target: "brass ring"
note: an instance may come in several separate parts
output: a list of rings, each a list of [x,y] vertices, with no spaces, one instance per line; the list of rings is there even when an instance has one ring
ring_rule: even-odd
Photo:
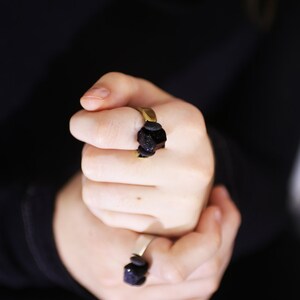
[[[124,266],[124,274],[123,278],[124,282],[130,285],[135,286],[139,286],[145,283],[146,279],[147,271],[148,273],[149,266],[148,262],[143,257],[143,255],[149,245],[155,237],[155,236],[148,234],[141,234],[137,240],[134,247],[132,251],[132,255],[130,258],[131,262]]]
[[[138,154],[138,157],[145,158],[154,155],[157,150],[165,147],[165,143],[167,140],[166,133],[162,126],[157,122],[157,118],[155,113],[153,109],[151,108],[138,107],[136,108],[141,114],[145,122],[143,127],[139,131],[137,135],[137,141],[139,142],[139,146],[137,150]]]

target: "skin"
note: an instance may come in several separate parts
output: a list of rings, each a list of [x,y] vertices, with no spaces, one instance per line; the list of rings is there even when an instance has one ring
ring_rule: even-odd
[[[233,244],[240,224],[240,215],[224,187],[212,187],[214,164],[212,147],[206,132],[204,119],[200,111],[193,106],[166,93],[147,81],[118,73],[107,73],[80,99],[84,109],[73,116],[70,122],[71,133],[78,139],[86,143],[82,153],[82,173],[78,173],[60,192],[57,197],[54,224],[54,231],[57,247],[62,260],[72,276],[99,299],[148,299],[154,300],[165,299],[165,294],[171,300],[209,299],[216,290],[231,257]],[[146,159],[138,159],[135,154],[137,149],[136,134],[143,125],[143,120],[139,112],[132,108],[137,106],[152,107],[168,136],[166,148],[158,150],[154,156]],[[160,235],[148,247],[145,255],[151,266],[146,284],[138,288],[123,284],[122,275],[123,266],[128,263],[129,257],[140,231]],[[172,117],[176,114],[176,123]]]
[[[233,244],[240,224],[240,214],[224,187],[214,187],[207,206],[203,211],[197,225],[193,231],[174,241],[164,237],[155,238],[147,249],[145,256],[151,265],[146,284],[138,288],[126,285],[122,280],[123,266],[128,263],[130,254],[139,233],[130,230],[110,227],[106,225],[88,210],[81,197],[81,172],[67,183],[57,196],[54,220],[54,231],[57,248],[63,263],[74,278],[84,287],[98,298],[106,300],[133,299],[138,300],[165,300],[165,294],[171,300],[209,299],[217,289],[231,257]]]
[[[198,221],[200,213],[207,201],[213,180],[214,170],[214,159],[212,147],[207,133],[203,116],[196,107],[184,101],[177,99],[145,80],[118,73],[107,73],[81,98],[81,104],[85,109],[78,112],[70,120],[70,130],[74,137],[86,143],[82,153],[82,170],[85,177],[83,183],[83,200],[92,213],[109,226],[129,229],[139,232],[143,232],[161,235],[180,236],[194,229]],[[137,132],[143,126],[144,121],[140,113],[133,106],[152,107],[156,113],[158,120],[166,131],[168,140],[164,149],[159,149],[154,156],[144,159],[138,159],[136,155],[138,144],[136,137]],[[104,99],[100,97],[105,88],[109,92]]]

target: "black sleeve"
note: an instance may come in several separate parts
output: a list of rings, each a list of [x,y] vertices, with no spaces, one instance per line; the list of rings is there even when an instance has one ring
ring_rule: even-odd
[[[278,11],[278,16],[273,28],[263,41],[256,55],[241,75],[239,81],[226,97],[226,104],[221,107],[217,115],[209,120],[208,131],[214,147],[216,159],[216,183],[224,183],[229,189],[242,214],[242,225],[237,239],[235,255],[248,253],[267,243],[279,233],[289,229],[290,217],[288,210],[288,192],[289,180],[300,140],[300,128],[299,123],[300,101],[299,83],[300,73],[300,47],[299,32],[300,24],[298,16],[300,11],[299,1],[282,1]]]
[[[23,184],[14,184],[0,189],[0,216],[1,220],[0,235],[0,285],[13,288],[25,288],[34,287],[39,288],[59,286],[87,299],[96,299],[77,283],[72,278],[63,265],[58,255],[55,245],[53,234],[52,224],[56,189],[48,186],[34,185],[26,186]]]
[[[41,101],[42,97],[37,95],[22,105],[21,109],[16,110],[2,118],[0,124],[1,139],[0,208],[0,286],[15,288],[29,288],[60,287],[82,296],[86,299],[95,299],[72,278],[61,261],[56,249],[53,230],[52,226],[56,195],[60,188],[80,167],[80,155],[82,145],[71,136],[68,129],[68,121],[73,112],[78,109],[78,103],[71,108],[61,105],[61,110],[55,105],[48,105],[45,112],[45,104]]]
[[[233,140],[224,137],[224,135],[212,128],[208,130],[214,148],[216,164],[215,177],[215,184],[221,184],[226,186],[240,211],[242,216],[242,224],[237,237],[234,252],[234,259],[253,252],[269,243],[280,234],[289,229],[290,221],[287,202],[289,173],[287,167],[292,167],[292,163],[297,147],[296,139],[294,145],[289,143],[289,151],[285,151],[287,158],[289,164],[282,167],[274,161],[274,166],[270,166],[267,161],[262,160],[260,161],[255,158],[251,158],[248,153],[242,151],[237,143]]]

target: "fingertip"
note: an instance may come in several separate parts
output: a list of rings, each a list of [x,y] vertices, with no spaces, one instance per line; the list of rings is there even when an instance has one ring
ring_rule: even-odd
[[[101,86],[97,86],[99,87],[93,87],[90,89],[81,97],[80,102],[83,108],[89,111],[93,111],[101,109],[105,103],[110,94],[110,90],[105,87]]]
[[[223,185],[218,185],[213,188],[210,197],[210,202],[213,203],[217,203],[225,201],[229,199],[231,199],[231,197],[229,193],[227,188]]]
[[[94,99],[90,98],[81,98],[80,101],[81,106],[86,110],[89,111],[96,111],[100,109],[103,105],[102,105],[103,100]]]

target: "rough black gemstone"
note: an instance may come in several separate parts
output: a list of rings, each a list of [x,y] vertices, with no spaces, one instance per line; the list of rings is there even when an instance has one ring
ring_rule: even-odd
[[[133,255],[130,259],[133,264],[137,266],[143,266],[147,265],[147,264],[146,260],[142,257],[138,255]]]
[[[144,277],[143,277],[134,285],[139,286],[145,283],[146,279],[145,275]]]
[[[151,156],[155,154],[155,152],[149,152],[144,149],[140,146],[138,148],[139,157],[142,157],[143,158]]]
[[[144,125],[144,128],[150,131],[157,131],[161,129],[162,129],[162,128],[161,124],[160,124],[156,122],[154,122],[146,121]]]
[[[167,139],[166,136],[164,129],[154,130],[156,131],[148,130],[145,126],[138,132],[137,139],[142,149],[143,149],[146,155],[144,156],[142,153],[142,157],[144,157],[150,156],[149,154],[153,155],[156,151],[157,150],[164,147]],[[147,122],[150,123],[156,123],[154,122]]]
[[[147,264],[143,266],[138,266],[132,263],[130,263],[125,266],[124,267],[124,279],[123,277],[124,282],[130,285],[140,285],[144,283],[146,279],[145,274],[147,273],[148,269],[148,264]]]

